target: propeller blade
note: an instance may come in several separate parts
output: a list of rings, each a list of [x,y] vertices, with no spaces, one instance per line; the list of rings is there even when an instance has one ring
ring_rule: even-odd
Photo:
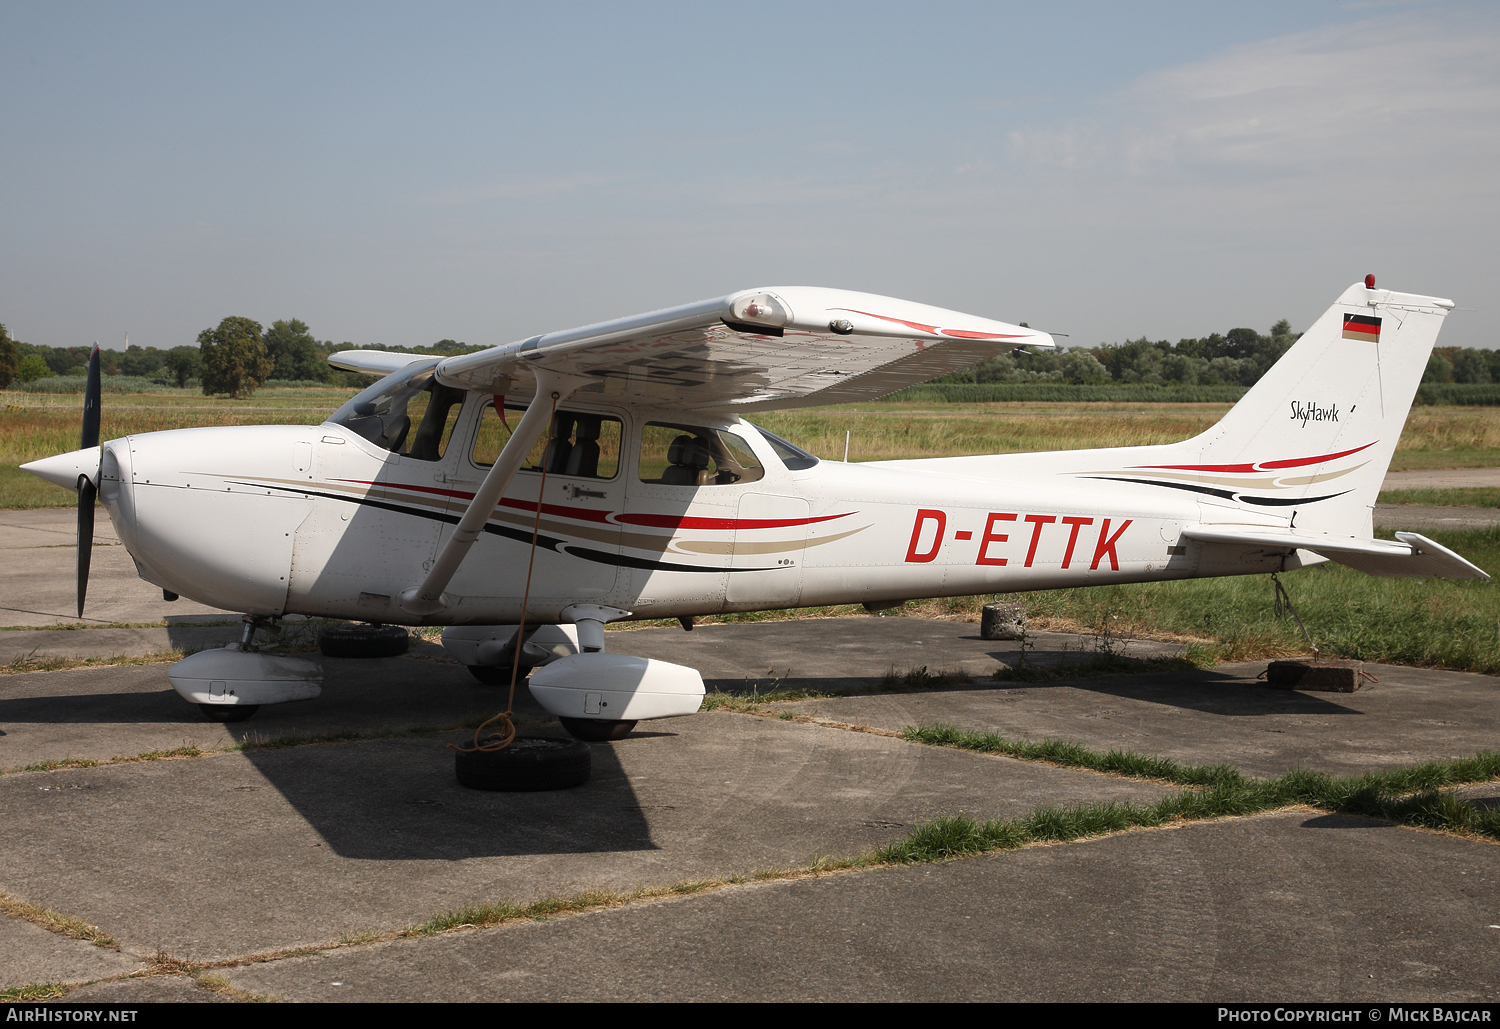
[[[77,481],[78,491],[77,592],[77,612],[81,619],[84,609],[91,559],[97,485],[86,475],[80,475]],[[82,423],[80,449],[92,449],[99,447],[101,414],[101,362],[99,346],[96,340],[89,356]]]
[[[99,344],[95,341],[90,356],[88,365],[80,449],[88,449],[99,446],[100,427],[101,385],[100,358]]]
[[[77,612],[81,619],[83,613],[90,567],[95,514],[96,486],[85,476],[80,476],[78,482],[78,534],[77,557]]]

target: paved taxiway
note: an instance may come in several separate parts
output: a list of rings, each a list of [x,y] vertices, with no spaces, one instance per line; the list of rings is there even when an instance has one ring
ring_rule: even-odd
[[[0,774],[0,891],[101,927],[121,949],[100,948],[0,915],[0,990],[28,982],[72,982],[71,1000],[222,1000],[183,975],[121,980],[160,952],[202,962],[332,943],[345,934],[392,932],[465,905],[681,883],[858,854],[939,815],[1015,816],[1044,805],[1159,798],[1172,787],[909,743],[887,733],[935,721],[1031,739],[1063,739],[1275,774],[1295,765],[1348,775],[1500,747],[1500,680],[1462,673],[1370,666],[1381,681],[1349,696],[1272,690],[1253,679],[1262,666],[1007,685],[986,676],[1019,656],[1015,644],[982,641],[970,623],[871,617],[611,632],[610,648],[693,665],[726,693],[799,685],[842,696],[779,706],[812,722],[720,712],[643,725],[625,741],[594,746],[595,775],[583,788],[550,795],[483,794],[457,787],[447,744],[465,739],[459,724],[495,710],[499,697],[427,644],[398,660],[328,662],[324,696],[312,702],[267,708],[240,725],[208,724],[168,688],[160,663],[0,676],[0,769],[72,757],[103,761],[191,745],[208,756]],[[757,883],[505,927],[350,946],[216,970],[246,993],[297,1000],[690,999],[1251,999],[1492,1000],[1500,981],[1500,845],[1312,811],[1286,811],[943,863]],[[173,620],[169,628],[45,630],[71,618],[72,551],[63,540],[71,513],[8,512],[0,515],[9,625],[2,656],[143,653],[232,637],[238,627],[200,624],[235,616],[162,600],[117,548],[98,548],[89,617],[118,622]],[[874,692],[886,671],[968,672],[967,685]],[[1037,633],[1037,661],[1075,661],[1092,647],[1081,637]],[[345,732],[363,739],[224,753],[235,741]],[[559,733],[523,690],[518,707],[531,732]],[[1500,782],[1463,791],[1486,804],[1500,804]],[[1170,645],[1130,643],[1127,654],[1168,654]]]

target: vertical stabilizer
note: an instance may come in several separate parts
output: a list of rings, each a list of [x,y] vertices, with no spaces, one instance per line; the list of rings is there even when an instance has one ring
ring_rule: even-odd
[[[1323,314],[1218,424],[1181,446],[1181,453],[1197,453],[1190,464],[1174,466],[1209,488],[1216,484],[1235,496],[1233,503],[1295,516],[1296,530],[1371,537],[1373,506],[1446,313],[1454,307],[1450,300],[1379,290],[1356,283]],[[1234,514],[1226,504],[1221,519],[1232,522]]]

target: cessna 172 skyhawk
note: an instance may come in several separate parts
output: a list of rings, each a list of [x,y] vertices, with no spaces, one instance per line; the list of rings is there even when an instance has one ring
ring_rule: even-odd
[[[1372,507],[1450,301],[1375,289],[1373,277],[1348,289],[1215,427],[1173,445],[850,464],[821,460],[740,418],[758,411],[869,400],[1021,346],[1052,347],[1047,333],[875,295],[808,287],[760,289],[445,358],[376,351],[347,351],[330,358],[339,367],[383,376],[320,425],[197,428],[128,436],[98,445],[97,361],[86,403],[83,449],[23,466],[80,494],[79,606],[82,611],[95,490],[143,577],[169,593],[248,614],[243,645],[194,655],[168,672],[177,691],[218,719],[236,719],[260,705],[315,697],[321,672],[315,662],[257,652],[253,632],[290,613],[398,625],[445,625],[444,646],[483,679],[517,664],[542,665],[529,684],[539,702],[583,738],[615,738],[639,719],[686,715],[699,709],[704,684],[694,669],[604,652],[604,623],[762,609],[857,603],[878,609],[907,599],[1284,571],[1331,560],[1381,576],[1488,577],[1464,558],[1414,532],[1373,539]]]

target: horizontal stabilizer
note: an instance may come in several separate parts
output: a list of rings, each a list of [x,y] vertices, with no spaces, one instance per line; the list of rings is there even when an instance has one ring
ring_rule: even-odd
[[[1183,531],[1185,538],[1208,544],[1240,545],[1307,550],[1370,575],[1386,577],[1491,578],[1487,573],[1449,549],[1417,533],[1397,532],[1398,541],[1344,537],[1252,526],[1216,525],[1196,525]]]
[[[432,359],[424,355],[407,353],[366,350],[351,350],[332,353],[327,360],[330,365],[346,370],[364,374],[384,376],[401,369],[414,362]]]

